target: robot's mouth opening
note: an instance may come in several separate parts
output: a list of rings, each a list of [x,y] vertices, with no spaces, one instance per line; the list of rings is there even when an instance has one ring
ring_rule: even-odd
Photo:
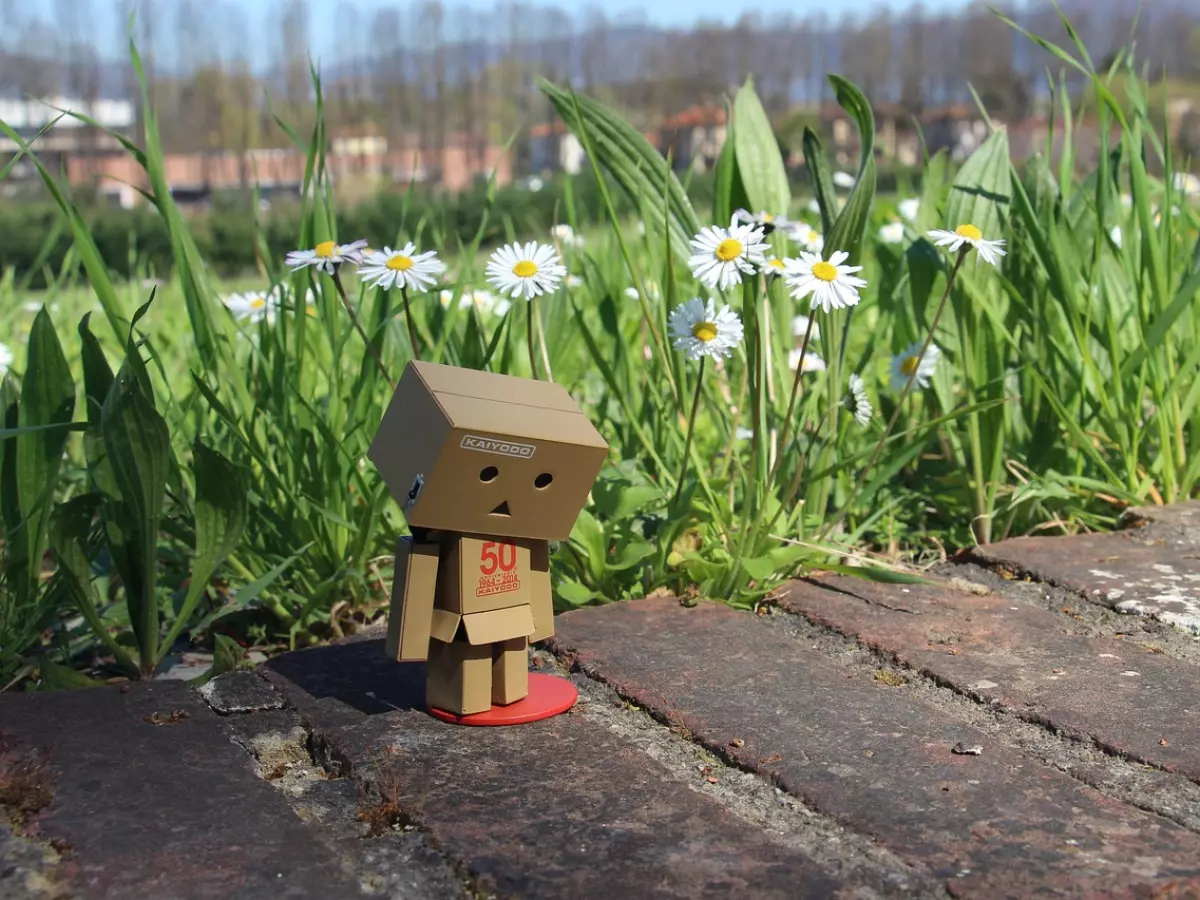
[[[490,512],[489,515],[496,516],[511,517],[508,501],[503,501]]]

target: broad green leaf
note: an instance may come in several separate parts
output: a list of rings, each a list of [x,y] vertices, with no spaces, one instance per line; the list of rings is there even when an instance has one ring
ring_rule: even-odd
[[[645,541],[634,541],[620,547],[615,557],[610,557],[606,563],[607,569],[612,572],[624,571],[632,568],[647,559],[655,553],[655,545]]]
[[[949,170],[949,153],[944,149],[940,149],[929,158],[923,170],[920,203],[914,227],[919,234],[925,235],[929,230],[939,227],[941,223],[941,207],[946,197],[947,189],[950,183]]]
[[[1003,234],[1011,199],[1012,184],[1010,155],[1007,134],[1004,130],[997,130],[975,151],[958,172],[951,187],[946,213],[946,227],[951,231],[964,224],[975,225],[986,239],[996,239]]]
[[[50,528],[50,541],[59,567],[49,588],[66,603],[77,608],[95,635],[129,675],[136,677],[138,673],[137,665],[119,644],[100,616],[101,602],[92,580],[91,558],[96,549],[92,540],[93,525],[103,497],[99,494],[85,494],[73,498],[55,509]]]
[[[867,229],[876,189],[876,166],[874,158],[875,136],[874,116],[869,103],[860,90],[850,82],[836,75],[828,75],[829,80],[834,89],[837,102],[845,110],[857,127],[861,146],[860,162],[855,185],[847,198],[846,203],[825,237],[825,252],[841,250],[850,254],[849,263],[856,264],[860,257],[863,239]]]
[[[310,541],[294,554],[281,562],[253,582],[237,589],[231,602],[207,615],[193,627],[192,634],[203,634],[217,620],[247,607],[265,590],[269,588],[311,548],[314,543]]]
[[[565,577],[557,579],[554,586],[556,595],[571,606],[576,607],[586,605],[599,597],[595,592],[578,581]]]
[[[67,434],[66,430],[52,429],[27,433],[15,439],[15,481],[21,525],[6,534],[10,554],[21,552],[24,558],[25,581],[14,579],[13,588],[29,599],[36,592],[41,572],[54,491],[57,486]],[[75,385],[58,337],[44,306],[35,317],[29,339],[26,370],[20,393],[18,427],[33,429],[51,425],[66,425],[73,419],[75,403]]]
[[[848,576],[857,577],[876,582],[895,584],[935,584],[937,583],[914,573],[906,572],[869,565],[857,566],[850,566],[828,563],[821,563],[819,568],[823,571],[829,571]]]
[[[656,222],[667,220],[669,224],[672,246],[683,259],[690,255],[689,241],[700,229],[700,223],[685,191],[661,154],[631,125],[593,99],[565,90],[543,79],[538,83],[568,128],[586,145],[590,144],[598,162],[622,187],[634,203],[643,205]]]
[[[246,655],[245,649],[234,640],[226,635],[216,635],[214,641],[214,653],[213,666],[208,674],[210,678],[234,670],[244,662]]]
[[[244,470],[230,462],[218,453],[196,440],[193,452],[196,492],[194,511],[196,535],[196,550],[188,591],[175,621],[159,649],[159,662],[166,655],[174,641],[189,621],[211,578],[239,542],[245,529],[249,513],[249,484]]]
[[[734,132],[733,137],[738,172],[752,211],[763,211],[776,216],[786,215],[790,205],[790,190],[786,171],[774,131],[763,107],[753,88],[753,79],[749,77],[736,96],[734,106]]]
[[[75,669],[46,660],[41,660],[38,664],[39,674],[44,688],[50,690],[62,690],[104,686],[104,682],[89,677]]]
[[[124,560],[123,578],[130,621],[139,646],[140,662],[144,674],[151,674],[157,661],[159,616],[156,589],[157,563],[157,540],[162,514],[171,448],[167,425],[138,386],[131,369],[126,364],[119,372],[102,409],[101,430],[105,450],[120,497],[107,500],[106,517],[112,517],[119,528]]]
[[[8,371],[0,380],[0,424],[6,433],[0,440],[0,524],[2,524],[7,546],[4,558],[8,571],[9,589],[13,589],[15,575],[10,567],[18,565],[20,573],[25,571],[27,555],[16,542],[18,538],[17,531],[22,522],[17,486],[16,449],[16,440],[7,434],[18,430],[20,392],[14,375]]]
[[[597,511],[606,518],[613,521],[623,521],[641,512],[663,499],[663,492],[657,487],[631,485],[621,480],[600,478],[594,486],[592,493]]]
[[[803,131],[802,148],[806,167],[813,182],[814,196],[817,201],[822,221],[821,230],[823,234],[828,234],[831,229],[837,213],[837,197],[830,170],[819,136],[807,125]]]
[[[728,102],[726,108],[728,126],[726,136],[715,167],[714,180],[714,220],[718,223],[729,223],[735,210],[750,206],[738,168],[737,160],[735,155],[736,127]]]

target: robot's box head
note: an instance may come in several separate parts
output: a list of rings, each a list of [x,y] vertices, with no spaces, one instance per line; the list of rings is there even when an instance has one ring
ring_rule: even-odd
[[[607,455],[608,445],[563,387],[551,383],[425,362],[408,363],[368,453],[403,510],[410,526],[457,532],[551,540],[566,540]]]

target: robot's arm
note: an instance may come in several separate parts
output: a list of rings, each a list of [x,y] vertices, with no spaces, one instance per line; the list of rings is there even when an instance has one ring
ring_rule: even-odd
[[[534,540],[530,542],[531,592],[531,605],[535,631],[529,638],[530,643],[550,637],[554,634],[553,613],[553,603],[550,579],[549,548],[546,540]]]
[[[436,543],[416,542],[406,536],[400,538],[397,543],[393,586],[386,645],[386,654],[397,661],[424,661],[428,659],[440,546]]]

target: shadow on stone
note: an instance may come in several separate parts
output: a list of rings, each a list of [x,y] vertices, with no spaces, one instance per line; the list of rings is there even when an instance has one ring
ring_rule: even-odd
[[[350,642],[279,655],[263,665],[317,700],[332,699],[366,715],[374,715],[396,711],[425,710],[425,665],[420,663],[399,664],[385,657],[382,638]]]

